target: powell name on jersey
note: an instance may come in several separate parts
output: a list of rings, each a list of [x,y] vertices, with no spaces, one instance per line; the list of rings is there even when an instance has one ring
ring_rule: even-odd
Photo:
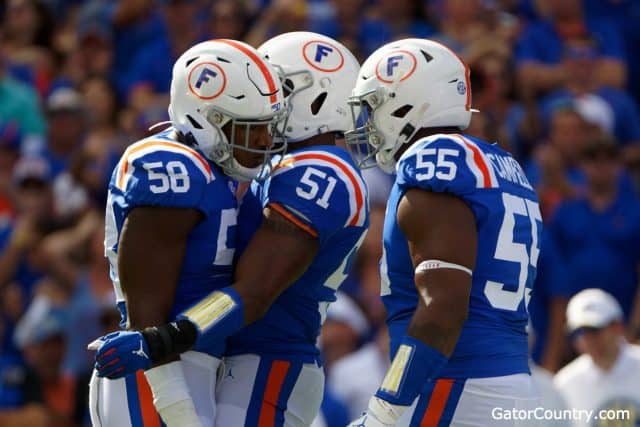
[[[142,140],[128,147],[114,171],[110,182],[106,216],[106,229],[105,252],[110,263],[111,277],[115,287],[118,305],[122,315],[122,326],[126,328],[127,320],[123,291],[120,284],[117,268],[118,243],[126,217],[136,207],[149,206],[198,209],[202,214],[202,220],[189,235],[174,303],[170,315],[170,319],[215,289],[227,286],[231,283],[232,263],[234,254],[237,207],[235,196],[235,184],[215,168],[213,164],[198,152],[175,139],[174,131],[170,129]],[[202,349],[219,357],[222,349]]]
[[[281,158],[274,158],[272,175],[261,184],[254,182],[242,201],[239,216],[239,248],[244,248],[262,220],[262,208],[268,206],[319,239],[319,249],[314,261],[300,279],[280,295],[263,318],[228,339],[228,355],[247,353],[289,355],[293,353],[316,357],[318,353],[315,343],[329,303],[336,300],[335,292],[347,277],[352,260],[365,235],[369,224],[368,193],[359,171],[345,150],[331,145],[297,150]]]
[[[516,160],[495,144],[488,144],[471,136],[440,134],[418,140],[402,156],[397,165],[397,175],[388,204],[384,227],[384,248],[381,270],[382,283],[381,292],[388,315],[387,322],[390,328],[392,356],[395,352],[418,303],[418,296],[414,284],[414,271],[406,240],[398,225],[395,213],[402,197],[407,190],[414,188],[435,192],[449,193],[462,199],[473,212],[476,224],[478,245],[476,263],[473,272],[468,318],[464,326],[455,350],[440,376],[450,378],[490,377],[528,372],[526,327],[528,319],[527,306],[535,277],[542,223],[536,195]]]

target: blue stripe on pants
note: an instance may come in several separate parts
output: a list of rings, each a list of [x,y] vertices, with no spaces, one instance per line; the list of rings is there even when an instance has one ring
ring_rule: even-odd
[[[138,393],[138,387],[136,379],[136,374],[125,377],[126,390],[130,421],[131,421],[132,427],[144,427],[142,420],[141,410]]]

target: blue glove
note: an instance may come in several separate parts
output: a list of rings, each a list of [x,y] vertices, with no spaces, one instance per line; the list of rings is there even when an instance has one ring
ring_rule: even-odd
[[[146,370],[150,368],[152,363],[149,354],[149,349],[146,340],[140,332],[134,331],[118,331],[99,338],[98,342],[101,342],[96,354],[95,361],[95,367],[98,377],[105,377],[111,379],[122,378],[134,373],[139,370]]]

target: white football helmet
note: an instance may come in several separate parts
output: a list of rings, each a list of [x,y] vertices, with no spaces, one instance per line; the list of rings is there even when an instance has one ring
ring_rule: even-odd
[[[351,127],[351,120],[347,100],[355,84],[359,68],[359,63],[352,53],[340,43],[326,36],[310,32],[290,32],[272,38],[259,47],[258,51],[281,72],[288,106],[290,111],[284,131],[288,144],[304,140],[316,135],[331,132],[345,132]]]
[[[471,90],[469,80],[469,68],[460,57],[447,47],[437,42],[424,39],[406,39],[387,44],[375,51],[363,64],[349,102],[352,109],[353,130],[346,133],[346,142],[362,168],[372,167],[377,163],[386,173],[393,173],[395,166],[395,155],[402,145],[410,141],[419,129],[434,127],[457,127],[464,130],[471,120]]]
[[[197,44],[181,55],[174,65],[171,85],[169,115],[173,126],[188,138],[199,151],[222,168],[225,174],[244,182],[266,174],[262,173],[267,166],[271,155],[282,151],[286,148],[283,138],[277,138],[283,143],[265,150],[250,148],[250,127],[258,125],[269,125],[272,132],[277,132],[277,125],[285,122],[287,113],[281,82],[275,69],[252,47],[239,41],[224,39],[216,39]],[[245,167],[234,158],[233,149],[264,155],[261,167]],[[239,126],[245,126],[245,141],[236,141],[236,131]],[[222,129],[227,123],[231,124],[230,141]]]

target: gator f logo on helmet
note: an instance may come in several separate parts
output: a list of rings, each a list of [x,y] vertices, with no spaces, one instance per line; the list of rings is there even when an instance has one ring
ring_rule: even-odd
[[[417,61],[413,53],[405,50],[396,50],[390,52],[381,58],[378,62],[375,75],[377,79],[384,83],[391,83],[399,78],[402,82],[403,81],[410,77],[416,69]]]
[[[305,61],[312,67],[320,71],[327,72],[336,72],[344,65],[345,59],[343,54],[340,48],[324,40],[312,40],[305,43],[302,49]]]
[[[197,97],[204,100],[212,100],[219,96],[224,90],[226,86],[226,76],[222,68],[216,64],[211,62],[202,62],[195,65],[188,74],[188,86],[191,92]]]

